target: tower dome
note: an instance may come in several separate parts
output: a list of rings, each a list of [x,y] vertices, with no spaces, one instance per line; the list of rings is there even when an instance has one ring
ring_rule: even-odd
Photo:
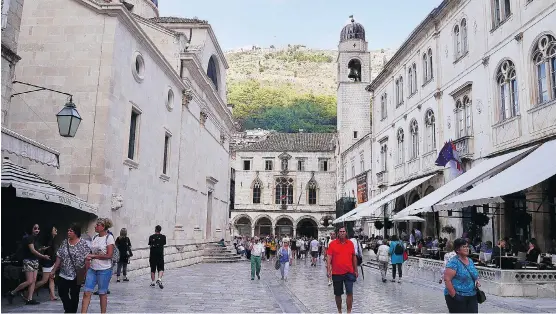
[[[341,32],[340,38],[340,42],[341,42],[352,39],[360,39],[365,40],[365,31],[363,26],[359,23],[355,22],[353,16],[354,15],[350,16],[350,20],[348,22],[343,28]]]

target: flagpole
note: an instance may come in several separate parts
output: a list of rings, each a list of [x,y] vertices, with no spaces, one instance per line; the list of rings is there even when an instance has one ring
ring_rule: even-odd
[[[303,183],[301,183],[300,186],[301,190],[299,194],[300,194],[298,200],[297,206],[296,206],[295,210],[297,210],[299,205],[300,201],[303,191]]]

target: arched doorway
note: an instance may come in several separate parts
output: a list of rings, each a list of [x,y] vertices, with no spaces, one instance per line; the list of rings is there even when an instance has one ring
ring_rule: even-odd
[[[416,192],[418,191],[413,190],[409,196],[408,199],[407,206],[409,206],[414,203],[418,201],[420,198],[418,193]],[[421,232],[423,236],[423,223],[421,222],[411,222],[409,225],[409,234],[413,228],[415,228],[421,231]],[[422,214],[418,214],[415,216],[422,216]]]
[[[279,218],[276,223],[275,230],[275,235],[280,237],[287,236],[293,236],[293,222],[290,218],[282,217],[284,218]]]
[[[397,213],[406,208],[407,206],[406,207],[405,197],[402,195],[396,199],[394,211],[394,213]],[[406,222],[401,221],[396,223],[397,227],[397,232],[400,236],[405,231],[406,235],[408,236],[410,232],[409,227],[407,222]]]
[[[300,237],[304,236],[306,237],[310,237],[317,238],[318,236],[318,226],[316,222],[312,219],[310,218],[303,218],[297,223],[296,232],[297,236]]]
[[[257,220],[255,224],[255,228],[254,232],[256,236],[264,236],[271,235],[272,228],[272,224],[271,220],[267,217],[262,217]]]
[[[247,217],[244,216],[237,219],[234,225],[235,228],[237,232],[237,235],[244,236],[251,236],[251,232],[252,228],[251,220]]]

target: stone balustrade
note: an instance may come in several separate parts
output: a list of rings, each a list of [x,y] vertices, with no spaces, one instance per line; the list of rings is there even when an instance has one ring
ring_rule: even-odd
[[[476,266],[479,273],[479,279],[481,283],[481,289],[487,293],[500,296],[533,297],[545,297],[556,298],[556,270],[540,270],[518,269],[514,270],[510,269],[501,269]],[[444,266],[443,261],[413,257],[410,257],[404,264],[404,277],[408,277],[435,282],[441,278],[441,271]]]

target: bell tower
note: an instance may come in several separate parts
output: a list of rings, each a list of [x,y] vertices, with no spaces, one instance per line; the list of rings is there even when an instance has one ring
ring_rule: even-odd
[[[370,112],[370,95],[364,88],[370,84],[370,56],[365,38],[365,31],[363,26],[355,21],[352,15],[349,20],[341,31],[337,61],[338,65],[337,78],[338,85],[337,94],[337,127],[339,138],[340,154],[371,131]]]

